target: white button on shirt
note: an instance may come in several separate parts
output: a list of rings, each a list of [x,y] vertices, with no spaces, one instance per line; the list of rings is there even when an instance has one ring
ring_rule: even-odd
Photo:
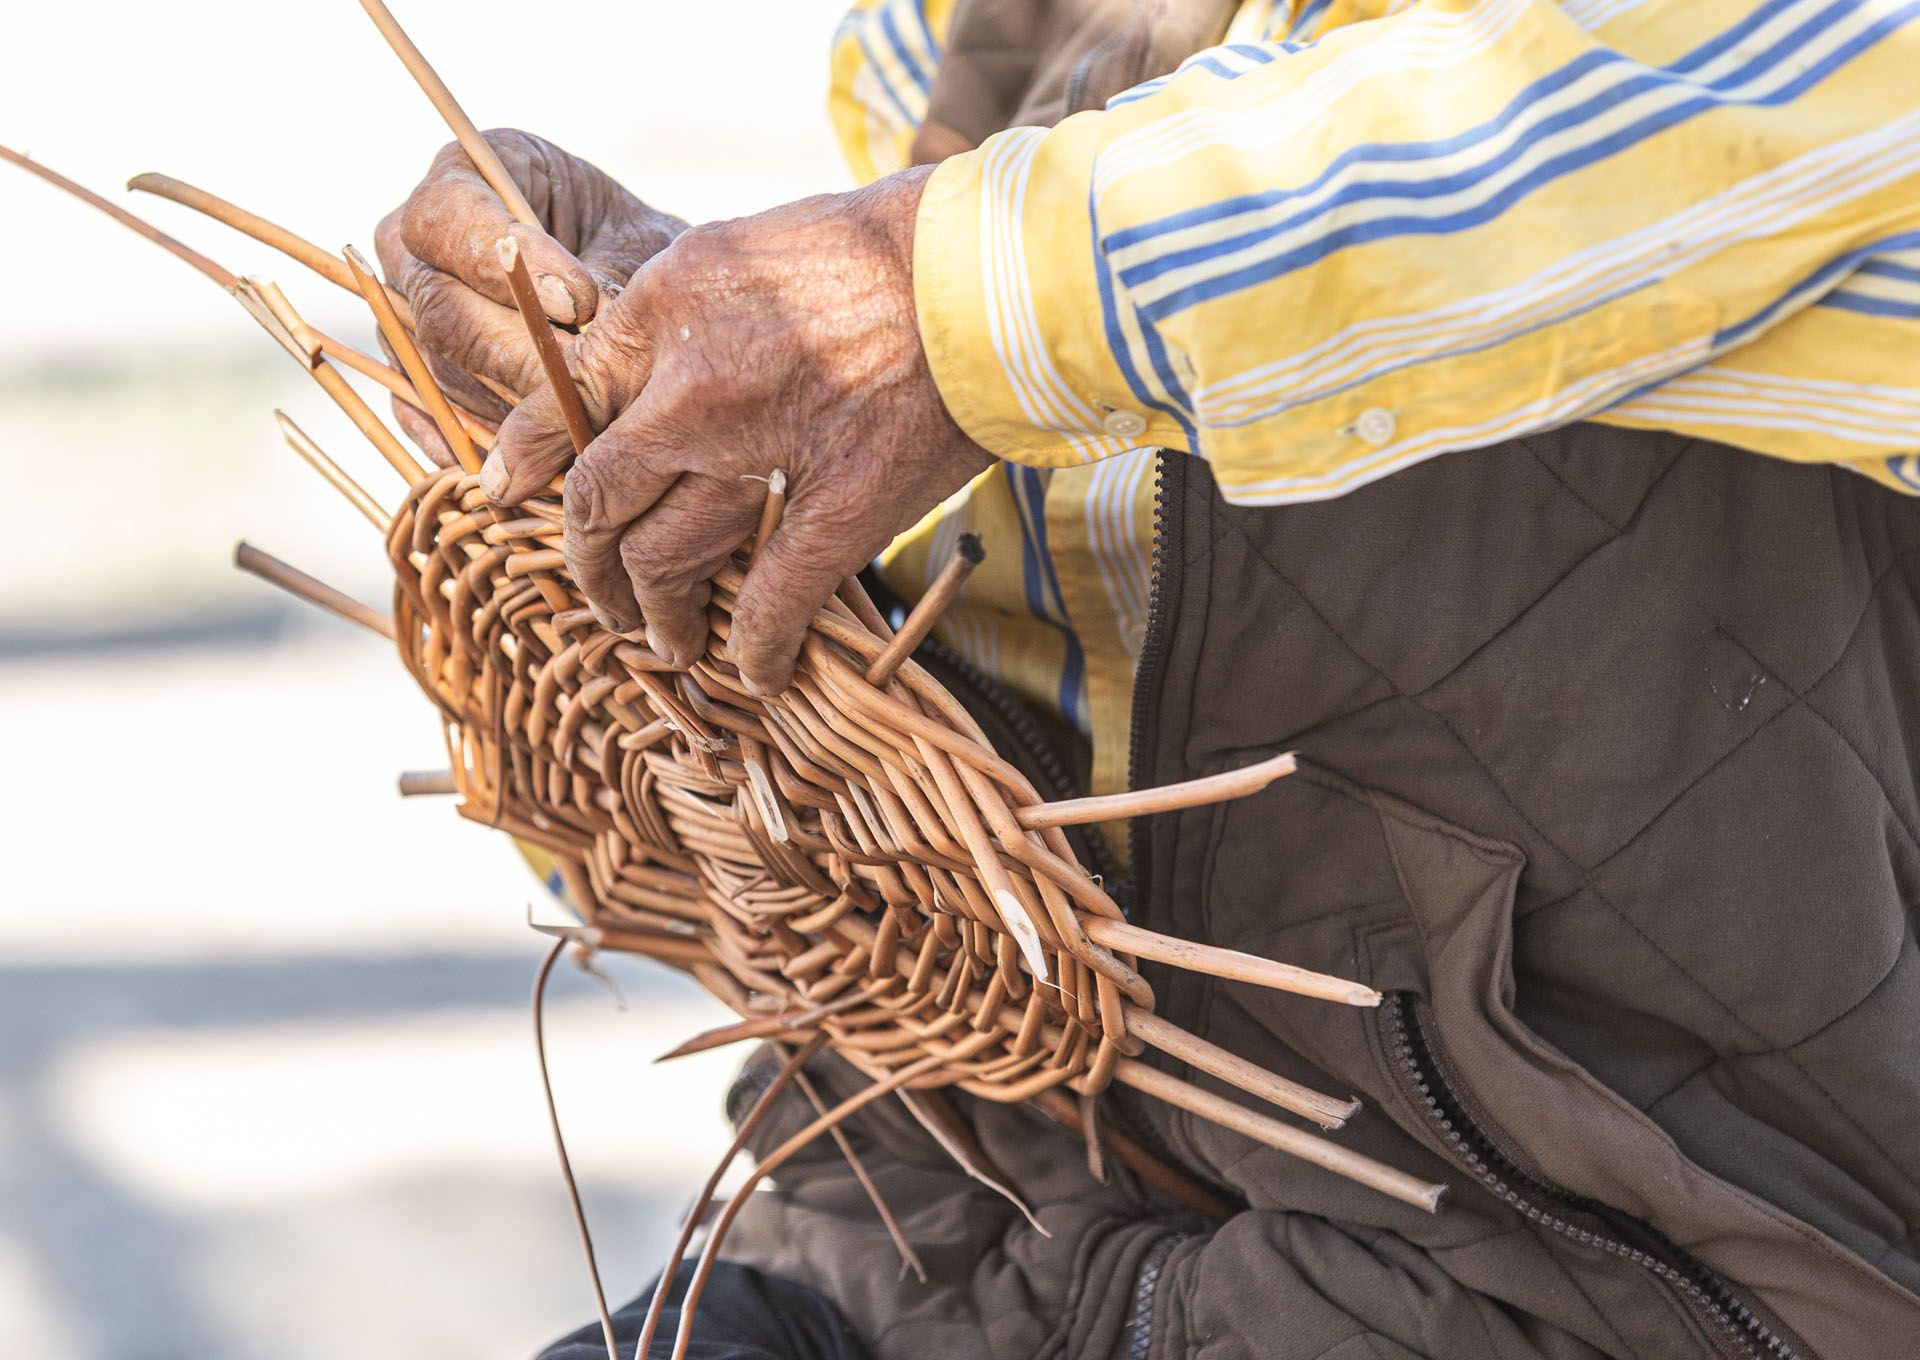
[[[1377,446],[1386,444],[1393,438],[1398,425],[1392,413],[1384,408],[1374,407],[1362,412],[1355,424],[1355,432],[1360,439],[1369,444]]]

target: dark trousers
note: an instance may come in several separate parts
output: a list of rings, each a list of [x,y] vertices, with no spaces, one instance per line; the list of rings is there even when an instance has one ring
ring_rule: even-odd
[[[847,1328],[836,1307],[817,1291],[747,1267],[720,1261],[716,1265],[700,1300],[688,1360],[867,1360],[867,1351]],[[544,1350],[538,1360],[606,1360],[602,1327],[595,1321]],[[695,1265],[691,1261],[681,1267],[647,1360],[664,1360],[671,1355],[681,1316],[680,1303]],[[655,1287],[651,1284],[613,1316],[622,1360],[630,1360]]]

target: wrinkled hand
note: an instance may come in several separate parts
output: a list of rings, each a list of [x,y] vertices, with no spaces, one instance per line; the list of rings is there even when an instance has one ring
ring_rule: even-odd
[[[765,491],[754,479],[785,470],[789,494],[781,524],[756,554],[736,602],[728,651],[751,688],[771,694],[787,686],[808,622],[841,580],[992,461],[947,414],[928,367],[915,317],[912,276],[914,218],[928,170],[894,175],[858,192],[807,199],[759,215],[693,228],[644,268],[570,348],[569,358],[599,437],[572,466],[564,485],[566,559],[604,625],[625,633],[645,627],[649,645],[681,667],[694,663],[707,647],[709,580],[755,527]],[[509,505],[539,490],[573,455],[552,394],[541,388],[507,419],[482,479],[490,495]]]
[[[514,130],[495,130],[484,134],[546,228],[545,234],[514,219],[456,143],[443,148],[406,202],[380,222],[375,243],[386,280],[407,297],[414,312],[419,346],[441,385],[466,408],[499,419],[508,408],[472,376],[482,375],[522,397],[544,381],[531,340],[513,302],[494,244],[504,235],[517,239],[549,319],[565,325],[583,325],[637,270],[687,228],[685,221],[654,210],[594,166],[535,136]],[[394,410],[407,435],[445,467],[453,460],[429,418],[396,399]]]

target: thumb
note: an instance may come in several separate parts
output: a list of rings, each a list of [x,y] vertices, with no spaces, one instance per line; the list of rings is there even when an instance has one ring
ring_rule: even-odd
[[[515,240],[535,286],[535,291],[549,320],[562,325],[580,326],[592,319],[599,307],[600,287],[590,270],[548,233],[515,220],[503,232]],[[487,265],[498,273],[511,305],[511,292],[496,258]]]
[[[602,431],[639,398],[651,374],[653,349],[637,299],[637,291],[614,298],[593,326],[565,346],[567,362],[593,428]],[[559,403],[550,386],[544,384],[522,400],[499,428],[495,445],[481,472],[481,488],[496,503],[512,505],[540,492],[571,463],[575,453]]]
[[[586,267],[546,231],[515,220],[457,144],[444,149],[401,211],[400,236],[405,249],[422,262],[453,277],[500,305],[511,308],[514,302],[506,275],[492,249],[482,248],[505,235],[517,242],[549,319],[564,325],[581,325],[597,311],[600,292]],[[495,140],[496,150],[508,149]]]

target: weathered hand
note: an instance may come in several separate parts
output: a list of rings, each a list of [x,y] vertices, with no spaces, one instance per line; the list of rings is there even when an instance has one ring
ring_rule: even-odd
[[[915,317],[912,276],[914,218],[928,171],[915,169],[852,193],[808,199],[755,216],[693,228],[646,266],[571,347],[569,357],[599,436],[572,467],[564,483],[566,556],[571,571],[606,625],[626,633],[644,625],[653,648],[684,667],[706,647],[709,580],[754,527],[765,489],[749,479],[785,471],[789,494],[781,525],[757,551],[735,606],[729,651],[750,685],[766,694],[785,688],[808,622],[841,580],[992,461],[947,414],[927,365]],[[543,487],[573,454],[551,392],[541,388],[506,420],[482,481],[497,501],[514,503]]]
[[[650,208],[594,166],[529,133],[497,129],[484,134],[545,225],[545,233],[515,221],[457,144],[444,147],[408,200],[380,223],[375,243],[386,279],[407,297],[414,311],[419,346],[441,384],[467,408],[499,418],[507,408],[471,375],[481,375],[523,396],[545,380],[500,266],[494,243],[505,235],[517,239],[549,319],[567,325],[584,324],[644,264],[687,228],[684,221]],[[410,437],[444,466],[452,461],[430,419],[396,400],[395,413]]]

